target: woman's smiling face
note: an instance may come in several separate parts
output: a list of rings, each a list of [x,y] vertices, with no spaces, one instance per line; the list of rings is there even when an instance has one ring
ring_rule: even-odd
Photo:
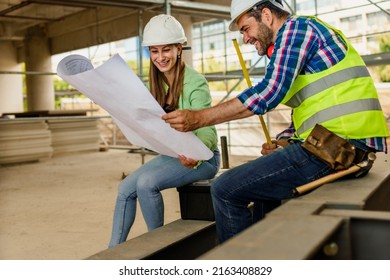
[[[175,65],[177,61],[178,55],[180,55],[181,49],[181,45],[179,44],[171,44],[167,45],[149,46],[150,56],[153,63],[161,72],[165,74],[169,74],[174,69],[174,65]]]

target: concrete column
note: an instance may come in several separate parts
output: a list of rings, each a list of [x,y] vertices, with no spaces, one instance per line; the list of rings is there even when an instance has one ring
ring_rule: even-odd
[[[191,46],[192,44],[192,22],[190,18],[191,17],[179,16],[175,17],[182,25],[186,35],[187,39],[187,46]],[[192,67],[193,65],[193,63],[192,50],[187,50],[183,51],[183,57],[185,62]]]
[[[28,36],[26,36],[25,47],[26,48],[25,55],[26,71],[42,73],[48,73],[52,72],[51,55],[49,48],[49,42],[43,31],[40,27],[35,27],[31,29],[30,28]],[[53,75],[26,75],[27,101],[28,111],[53,110],[54,108],[54,100],[55,98],[53,80]]]
[[[22,64],[17,62],[17,53],[11,41],[1,41],[0,44],[0,111],[0,115],[4,113],[19,112],[23,112],[23,76],[20,74],[5,74],[8,72],[22,72]]]

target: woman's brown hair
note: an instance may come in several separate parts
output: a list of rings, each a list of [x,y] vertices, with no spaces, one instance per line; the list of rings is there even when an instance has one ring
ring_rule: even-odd
[[[166,105],[167,96],[167,92],[165,91],[164,84],[169,84],[164,74],[150,61],[149,81],[150,85],[150,91],[162,108]],[[184,78],[185,68],[185,64],[180,53],[177,58],[174,71],[175,75],[173,85],[169,89],[171,95],[172,93],[173,99],[172,103],[165,109],[174,110],[178,108],[179,99],[183,89]]]

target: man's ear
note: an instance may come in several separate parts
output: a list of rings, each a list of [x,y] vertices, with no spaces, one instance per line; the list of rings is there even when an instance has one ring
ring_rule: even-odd
[[[266,8],[265,7],[262,11],[262,18],[267,25],[271,26],[271,25],[273,21],[273,15],[270,9]]]

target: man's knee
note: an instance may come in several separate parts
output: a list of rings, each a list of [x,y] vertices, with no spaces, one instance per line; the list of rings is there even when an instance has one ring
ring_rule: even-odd
[[[210,189],[210,193],[213,200],[223,197],[225,197],[226,193],[226,184],[222,182],[224,182],[224,180],[220,180],[220,177],[217,177],[211,185]]]
[[[214,196],[218,194],[218,190],[221,188],[219,182],[220,177],[219,177],[215,179],[212,183],[210,187],[210,190],[211,196]]]

